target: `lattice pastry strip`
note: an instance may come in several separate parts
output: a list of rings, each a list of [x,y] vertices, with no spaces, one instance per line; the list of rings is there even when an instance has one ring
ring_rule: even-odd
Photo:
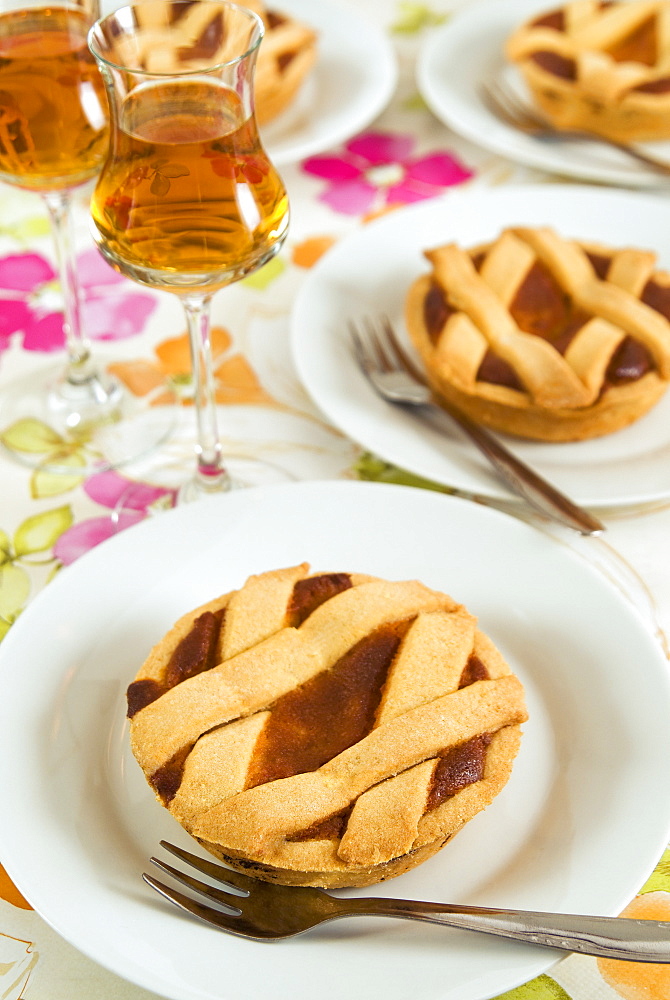
[[[670,127],[665,119],[670,105],[670,5],[666,0],[638,0],[631,2],[594,3],[589,0],[577,0],[559,8],[537,15],[513,32],[506,44],[506,56],[518,66],[536,100],[550,119],[561,128],[585,128],[621,140],[668,138]]]
[[[118,38],[118,58],[126,65],[132,65],[154,74],[170,74],[183,69],[184,53],[188,53],[190,70],[205,69],[235,57],[241,50],[239,28],[234,21],[226,17],[220,6],[203,0],[190,4],[179,21],[179,32],[175,31],[173,23],[165,23],[165,8],[151,0],[144,0],[135,13],[139,30],[130,38]],[[264,22],[265,32],[257,57],[255,81],[256,115],[262,124],[275,117],[291,103],[303,81],[315,64],[317,53],[317,35],[310,27],[285,14],[269,10],[261,0],[250,0],[244,5],[259,15]]]
[[[670,377],[670,323],[668,319],[637,298],[653,275],[655,257],[647,251],[636,251],[629,248],[613,254],[611,266],[615,280],[610,280],[609,271],[607,281],[599,280],[583,249],[576,243],[564,239],[548,228],[526,229],[517,228],[514,232],[532,246],[540,260],[547,265],[559,283],[584,312],[606,320],[620,329],[620,340],[627,334],[634,335],[647,347],[653,356],[659,371],[665,379]],[[625,271],[629,273],[629,280],[625,281]],[[630,280],[634,271],[635,282]]]
[[[585,388],[562,356],[555,351],[547,341],[524,332],[519,328],[503,302],[488,285],[484,277],[478,274],[468,254],[453,243],[425,254],[433,266],[435,278],[447,293],[450,304],[458,311],[462,311],[483,334],[490,348],[517,371],[522,382],[536,401],[545,406],[584,406],[590,401]]]
[[[137,30],[132,37],[119,38],[117,45],[118,53],[125,64],[137,67],[154,74],[173,74],[184,67],[184,54],[188,55],[188,64],[191,71],[199,67],[206,69],[235,57],[245,48],[248,28],[227,17],[224,9],[208,0],[201,0],[188,6],[175,27],[172,21],[166,21],[166,8],[152,0],[145,0],[135,11]]]
[[[450,614],[441,611],[418,615],[405,637],[389,672],[374,728],[401,716],[415,707],[457,690],[474,645],[476,621],[464,608]],[[353,805],[338,851],[340,857],[352,864],[380,864],[410,850],[417,836],[418,822],[425,811],[428,793],[437,762],[430,759],[387,779],[364,792]],[[441,663],[441,670],[435,670],[435,662]]]
[[[311,574],[305,565],[251,577],[245,586],[185,615],[155,648],[128,691],[132,747],[157,795],[183,825],[216,855],[270,879],[318,884],[369,884],[407,869],[433,853],[504,786],[518,747],[518,726],[526,717],[521,685],[471,614],[449,597],[414,581],[392,583],[357,574]],[[226,649],[232,655],[217,662]]]
[[[653,278],[656,262],[656,255],[650,251],[634,250],[624,248],[615,255],[610,264],[607,275],[608,282],[621,288],[630,293],[635,299],[640,299],[648,282]]]
[[[225,848],[253,857],[263,856],[279,863],[286,839],[349,807],[352,801],[376,784],[425,760],[436,757],[448,746],[462,744],[479,735],[525,720],[521,697],[521,685],[516,677],[509,675],[494,681],[481,681],[412,710],[369,733],[365,738],[315,771],[302,773],[277,781],[252,787],[212,808],[192,823],[191,833],[209,843],[224,838]]]
[[[267,710],[259,712],[204,733],[195,743],[185,762],[179,786],[169,804],[170,811],[186,826],[191,820],[245,789],[250,764],[259,738],[271,715]]]
[[[311,71],[317,59],[317,34],[311,27],[282,12],[270,9],[260,0],[253,0],[247,5],[263,18],[265,26],[265,34],[258,56],[255,80],[256,112],[259,122],[265,123],[273,119],[288,107],[294,99],[300,87]]]
[[[377,716],[377,725],[382,724],[422,703],[458,690],[472,653],[480,663],[485,662],[489,678],[505,677],[510,669],[488,638],[476,628],[476,620],[463,608],[461,613],[448,615],[438,612],[419,617],[406,637],[387,681],[387,686],[398,699],[396,703],[386,693]],[[339,850],[340,856],[353,863],[381,863],[391,860],[401,843],[405,852],[411,850],[419,837],[419,825],[425,813],[438,762],[433,758],[387,779],[361,795],[353,807]],[[444,668],[438,672],[433,667],[438,657]],[[412,671],[412,684],[405,683],[405,675]],[[415,693],[413,697],[403,696],[412,687]],[[453,811],[455,803],[451,802],[446,808]]]
[[[548,227],[514,227],[503,232],[491,245],[466,250],[452,243],[425,251],[432,273],[417,278],[409,290],[406,307],[407,328],[424,362],[433,387],[475,417],[503,430],[546,439],[567,440],[608,432],[629,423],[656,402],[670,378],[670,276],[655,269],[656,259],[652,252],[629,247],[620,250],[568,240]]]
[[[589,263],[586,249],[575,242],[561,237],[554,231],[546,227],[536,228],[519,228],[515,228],[516,235],[528,243],[542,262],[546,264],[558,282],[583,310],[600,316],[620,325],[623,330],[644,339],[654,354],[660,368],[667,374],[670,361],[670,321],[638,299],[654,273],[655,255],[648,251],[626,248],[620,251],[612,251],[606,280],[598,279],[593,265]]]
[[[136,714],[132,732],[134,751],[143,769],[152,774],[165,765],[178,753],[191,746],[204,732],[251,712],[261,710],[287,692],[324,670],[373,629],[391,621],[407,618],[420,610],[439,606],[440,598],[432,596],[421,584],[410,582],[391,588],[384,581],[361,584],[354,592],[346,591],[314,612],[300,629],[286,627],[249,649],[172,687]]]
[[[600,318],[593,318],[584,324],[571,342],[565,353],[565,360],[586,387],[589,399],[593,401],[597,399],[606,377],[606,371],[611,359],[622,341],[622,333],[621,328]]]

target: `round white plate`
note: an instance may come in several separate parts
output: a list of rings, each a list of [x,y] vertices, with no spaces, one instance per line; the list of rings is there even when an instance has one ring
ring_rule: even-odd
[[[391,463],[441,484],[498,498],[511,496],[473,445],[457,430],[443,435],[421,423],[416,417],[381,400],[360,373],[350,351],[346,321],[385,313],[404,334],[403,308],[406,292],[414,278],[429,269],[422,250],[454,240],[467,248],[492,239],[507,225],[551,225],[564,236],[587,238],[616,246],[632,245],[657,250],[659,267],[670,270],[670,201],[648,194],[587,187],[537,184],[488,189],[472,187],[402,209],[359,229],[335,246],[308,275],[296,299],[292,320],[293,355],[302,381],[325,415],[351,438]],[[601,438],[579,443],[547,444],[508,438],[509,448],[579,503],[603,507],[626,506],[670,497],[670,392],[650,413],[627,429]]]
[[[214,596],[241,585],[249,574],[309,560],[314,570],[356,570],[395,579],[417,578],[465,602],[497,644],[525,686],[530,716],[511,780],[495,801],[434,858],[407,874],[362,893],[585,913],[616,914],[647,878],[670,836],[670,798],[662,796],[670,750],[670,685],[666,663],[657,644],[620,593],[575,552],[517,520],[466,501],[405,487],[335,480],[247,490],[170,511],[116,536],[61,573],[29,606],[0,646],[0,859],[29,901],[57,931],[89,956],[127,979],[174,1000],[255,1000],[270,993],[275,1000],[307,998],[317,989],[322,1000],[383,996],[388,1000],[483,1000],[540,974],[559,957],[557,952],[414,922],[369,919],[340,921],[287,941],[268,945],[237,939],[184,915],[145,886],[140,877],[162,838],[193,848],[193,842],[156,800],[128,749],[124,692],[151,647],[183,612]]]
[[[318,35],[318,58],[313,70],[293,103],[283,114],[261,128],[263,142],[273,162],[278,165],[292,163],[338,145],[370,124],[383,110],[394,92],[397,80],[397,63],[391,43],[383,31],[342,0],[281,0],[276,7],[314,28]]]
[[[477,144],[517,162],[563,175],[618,185],[638,187],[668,187],[669,179],[643,167],[624,154],[596,143],[552,142],[526,136],[497,119],[484,105],[478,92],[479,84],[502,74],[506,82],[522,96],[528,95],[519,73],[504,61],[503,45],[512,31],[535,13],[552,9],[552,0],[484,0],[456,14],[453,19],[431,33],[420,53],[417,65],[417,84],[426,102],[437,117],[459,134]],[[642,145],[647,151],[670,162],[670,141]]]

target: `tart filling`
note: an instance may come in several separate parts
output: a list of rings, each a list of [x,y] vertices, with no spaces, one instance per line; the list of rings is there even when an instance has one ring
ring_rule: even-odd
[[[433,271],[414,282],[407,298],[407,325],[435,390],[490,426],[522,436],[551,440],[575,440],[611,432],[637,419],[660,398],[670,377],[670,275],[656,270],[654,253],[630,248],[619,250],[564,239],[549,228],[517,228],[506,230],[494,243],[468,252],[452,244],[426,252]]]
[[[286,884],[367,885],[410,869],[436,851],[499,792],[509,777],[526,714],[521,684],[469,612],[450,598],[415,581],[392,582],[350,573],[310,574],[308,564],[254,576],[240,589],[186,615],[154,649],[128,690],[132,749],[158,799],[195,838],[228,864]]]
[[[537,102],[551,121],[560,128],[582,128],[622,141],[664,139],[670,137],[670,74],[668,70],[670,7],[668,0],[638,0],[634,2],[574,0],[564,6],[539,15],[519,27],[506,42],[506,55],[520,70]]]

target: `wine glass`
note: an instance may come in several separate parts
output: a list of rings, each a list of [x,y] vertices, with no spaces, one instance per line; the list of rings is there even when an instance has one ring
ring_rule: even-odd
[[[256,56],[263,34],[263,21],[253,12],[224,0],[146,0],[117,9],[92,27],[88,43],[100,66],[111,109],[110,149],[93,193],[91,207],[95,239],[104,257],[119,271],[139,283],[177,294],[183,303],[189,333],[197,427],[195,472],[191,460],[187,481],[179,484],[178,500],[188,500],[241,485],[252,485],[290,477],[279,469],[250,459],[236,476],[232,459],[224,463],[219,435],[210,339],[210,310],[213,293],[262,266],[280,249],[288,229],[288,201],[284,185],[260,142],[255,118],[253,85]]]
[[[67,363],[36,375],[32,373],[4,386],[0,395],[0,442],[14,458],[48,472],[85,473],[116,466],[144,454],[166,437],[175,418],[171,407],[152,406],[158,394],[166,402],[163,387],[143,398],[133,397],[119,380],[94,362],[82,322],[82,303],[74,245],[72,202],[74,190],[92,179],[101,167],[108,148],[108,106],[101,76],[87,44],[87,32],[99,15],[98,0],[59,0],[52,6],[41,0],[0,0],[0,181],[40,194],[47,208],[53,232],[63,304]]]

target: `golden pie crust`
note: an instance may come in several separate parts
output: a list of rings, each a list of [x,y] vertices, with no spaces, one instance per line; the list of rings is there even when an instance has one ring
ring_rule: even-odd
[[[195,839],[232,867],[268,881],[323,886],[365,886],[402,873],[434,854],[497,795],[508,779],[520,743],[520,724],[527,718],[522,685],[470,613],[446,595],[415,581],[392,582],[356,573],[311,573],[307,563],[250,577],[243,586],[184,615],[152,650],[127,692],[132,750],[159,800]]]
[[[516,30],[508,39],[505,49],[507,58],[518,67],[534,99],[551,122],[561,129],[583,129],[623,142],[670,138],[670,2],[666,0],[636,0],[632,2],[598,2],[594,0],[577,0],[535,16]]]
[[[520,437],[549,441],[575,441],[605,435],[629,425],[651,409],[666,390],[670,376],[670,274],[657,270],[654,252],[632,248],[618,249],[566,239],[548,227],[506,229],[493,243],[467,250],[450,243],[425,252],[432,270],[413,281],[406,298],[406,325],[438,400],[454,404],[480,423]]]
[[[254,86],[256,119],[262,124],[269,122],[290,106],[315,63],[317,56],[317,36],[312,28],[278,10],[270,9],[260,0],[247,0],[243,6],[257,14],[263,21],[265,30],[257,55]],[[134,37],[128,49],[121,38],[118,42],[119,56],[132,65],[137,65],[154,74],[174,73],[182,68],[181,48],[175,46],[174,26],[164,24],[165,11],[148,0],[136,8],[136,17],[140,30]],[[202,55],[204,68],[230,58],[231,35],[220,31],[221,7],[203,0],[198,1],[182,16],[180,38],[192,39],[192,44]],[[195,57],[189,54],[190,66]]]
[[[317,34],[312,28],[281,11],[269,8],[260,0],[250,0],[243,5],[258,14],[264,20],[265,32],[258,54],[255,78],[255,92],[256,118],[261,125],[274,119],[289,107],[315,64],[317,56]]]

